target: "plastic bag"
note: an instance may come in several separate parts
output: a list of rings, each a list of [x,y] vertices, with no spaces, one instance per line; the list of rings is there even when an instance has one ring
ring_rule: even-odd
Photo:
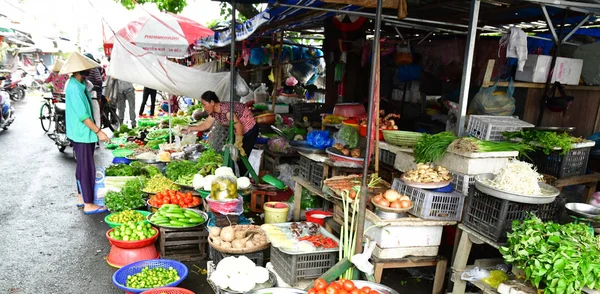
[[[505,92],[496,91],[497,83],[493,86],[488,88],[482,87],[478,93],[475,96],[469,107],[469,113],[474,114],[488,115],[507,116],[512,115],[515,110],[515,100],[512,96],[514,91],[514,83],[511,78],[508,88]]]
[[[307,143],[312,146],[318,148],[325,148],[329,147],[333,145],[333,140],[330,136],[329,131],[324,130],[326,131],[313,131],[307,134]]]
[[[244,210],[243,207],[243,198],[239,195],[238,198],[233,200],[227,201],[218,201],[214,200],[209,197],[205,198],[209,207],[212,212],[216,212],[225,215],[238,215],[242,214]]]
[[[265,84],[263,82],[254,92],[254,99],[255,103],[266,103],[268,99],[269,95],[267,91],[267,88]]]
[[[196,144],[197,134],[195,133],[191,133],[187,134],[183,134],[182,137],[181,142],[181,146],[189,145],[193,145]]]
[[[497,289],[500,284],[508,280],[508,277],[504,271],[500,270],[491,270],[488,277],[481,279],[484,283],[489,285],[494,288]]]
[[[345,125],[340,128],[340,129],[336,135],[334,135],[334,139],[339,142],[346,147],[350,149],[353,149],[357,147],[358,143],[358,132],[355,127]]]
[[[471,282],[481,280],[490,276],[490,272],[486,270],[476,267],[472,269],[461,274],[461,280],[469,281]]]

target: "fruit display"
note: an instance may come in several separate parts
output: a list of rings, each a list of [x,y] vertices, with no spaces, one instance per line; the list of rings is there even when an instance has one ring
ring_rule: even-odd
[[[133,275],[128,275],[126,283],[126,287],[131,288],[139,289],[156,288],[164,286],[180,280],[177,270],[171,267],[167,268],[157,267],[153,268],[145,267],[142,271]]]
[[[228,226],[223,228],[215,227],[211,227],[209,230],[209,236],[211,243],[216,249],[220,250],[230,251],[238,249],[240,251],[245,251],[249,252],[255,249],[261,249],[269,243],[267,237],[260,227],[252,225],[235,225],[233,226]]]
[[[176,190],[180,188],[171,180],[161,174],[157,174],[152,177],[146,184],[143,190],[146,192],[154,193],[161,192],[167,190]]]
[[[380,114],[378,118],[379,122],[380,130],[398,130],[398,127],[395,122],[394,119],[399,119],[401,115],[391,113],[386,115],[384,110],[380,110]],[[368,123],[368,119],[367,118],[359,119],[359,123],[361,127],[362,126],[366,127]]]
[[[372,198],[372,202],[379,207],[395,209],[408,209],[412,207],[412,203],[409,197],[401,194],[399,192],[390,189],[383,193],[376,195]]]
[[[412,182],[425,183],[437,183],[444,182],[452,180],[452,177],[447,169],[441,166],[433,167],[428,164],[418,163],[416,169],[407,171],[403,176],[403,180]]]
[[[157,210],[157,212],[151,215],[149,221],[153,224],[158,226],[177,227],[191,227],[196,226],[205,222],[206,220],[204,216],[192,210],[188,209],[181,208],[180,206],[172,204],[165,204]]]
[[[134,210],[125,210],[109,215],[107,219],[111,222],[120,224],[124,224],[130,222],[137,222],[145,220],[145,216],[139,212],[138,212]]]
[[[211,196],[210,194],[211,199],[219,201],[224,200],[232,200],[238,198],[237,187],[237,179],[235,176],[227,175],[216,176],[212,181],[211,188]]]
[[[335,293],[333,294],[342,293],[350,293],[379,294],[381,293],[368,287],[357,288],[352,280],[341,279],[328,283],[322,278],[319,278],[314,281],[313,287],[308,290],[308,294],[327,293]]]
[[[131,221],[113,229],[109,234],[110,237],[117,240],[128,241],[138,241],[147,239],[152,237],[159,232],[150,225],[142,222],[135,222]]]
[[[148,204],[154,207],[160,208],[165,205],[174,204],[182,208],[197,207],[201,202],[200,198],[192,196],[192,193],[184,193],[180,191],[170,190],[164,190],[166,191],[159,192],[154,195],[148,200]]]

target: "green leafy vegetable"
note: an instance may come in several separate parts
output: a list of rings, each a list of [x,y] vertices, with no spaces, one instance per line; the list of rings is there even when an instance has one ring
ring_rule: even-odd
[[[126,125],[128,124],[121,124],[118,130],[116,130],[113,134],[114,137],[119,137],[128,136],[128,133],[132,130]]]
[[[144,186],[144,191],[155,193],[160,192],[167,190],[179,190],[179,188],[175,183],[174,185],[173,181],[167,178],[161,174],[158,174],[154,176],[149,180],[147,182]]]
[[[449,132],[442,132],[434,135],[426,134],[422,135],[417,142],[417,144],[414,149],[415,162],[420,163],[432,163],[440,159],[446,152],[448,147],[457,137],[453,133]]]
[[[113,191],[109,191],[105,196],[104,201],[106,206],[109,210],[114,212],[117,211],[129,210],[144,206],[145,203],[142,197],[141,187],[145,184],[143,179],[133,179],[128,181],[127,181],[125,185],[120,192]]]
[[[198,171],[194,162],[185,160],[179,160],[177,161],[172,161],[169,163],[167,165],[165,173],[168,178],[175,181],[181,177],[184,176],[196,174]]]
[[[354,127],[348,126],[342,126],[336,137],[340,140],[341,140],[345,143],[345,147],[352,149],[356,148],[358,144],[358,132]]]
[[[582,142],[584,139],[573,137],[566,133],[560,133],[549,131],[527,130],[523,130],[519,132],[506,132],[502,134],[508,139],[521,138],[525,144],[526,143],[536,147],[542,148],[544,153],[548,155],[556,148],[562,149],[561,154],[564,154],[568,152],[573,148],[573,144]]]
[[[179,184],[188,186],[192,186],[193,182],[193,177],[194,179],[195,174],[190,174],[192,175],[188,175],[180,176],[176,182]]]
[[[580,293],[582,288],[600,289],[600,247],[598,237],[594,236],[589,227],[581,223],[577,224],[571,223],[562,225],[551,222],[545,223],[533,215],[532,219],[521,222],[513,221],[513,232],[508,234],[508,242],[506,247],[501,247],[500,251],[503,255],[505,261],[525,271],[526,279],[538,288],[543,288],[545,294],[564,293]]]
[[[108,167],[105,171],[105,175],[108,176],[135,176],[134,171],[134,170],[130,165],[126,164],[116,164]]]
[[[219,166],[223,164],[223,156],[213,149],[208,148],[210,149],[207,149],[199,156],[197,160],[197,164],[198,168],[200,168],[206,165],[211,164],[215,164],[219,165]]]
[[[146,137],[149,140],[153,140],[161,138],[169,135],[169,129],[158,129],[149,132]]]

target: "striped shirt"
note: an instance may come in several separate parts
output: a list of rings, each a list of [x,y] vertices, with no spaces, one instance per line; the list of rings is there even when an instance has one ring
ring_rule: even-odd
[[[242,124],[244,134],[251,130],[256,124],[256,121],[252,113],[246,105],[238,102],[234,102],[234,113]],[[211,116],[220,123],[226,126],[229,122],[227,115],[230,111],[230,102],[220,102],[220,113],[213,112],[210,116]]]

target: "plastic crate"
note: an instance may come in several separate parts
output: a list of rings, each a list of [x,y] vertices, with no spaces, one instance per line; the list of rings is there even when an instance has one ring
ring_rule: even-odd
[[[291,255],[283,252],[276,247],[272,246],[271,249],[271,262],[275,270],[284,282],[292,286],[301,280],[318,278],[336,264],[338,252],[312,253]]]
[[[387,165],[392,166],[394,165],[396,157],[396,154],[390,151],[384,149],[380,149],[380,162]]]
[[[321,123],[321,114],[324,104],[320,103],[302,103],[298,104],[293,104],[293,118],[295,123],[302,123],[305,116],[308,120],[308,122],[316,122]]]
[[[463,220],[463,224],[495,242],[503,245],[507,240],[507,233],[512,230],[512,222],[516,220],[525,220],[531,212],[543,221],[553,221],[559,214],[559,209],[563,200],[559,197],[552,203],[540,205],[518,203],[494,197],[479,191],[476,187],[472,187],[470,194],[467,200],[465,216]]]
[[[467,133],[472,136],[483,140],[496,141],[505,141],[506,139],[502,134],[502,132],[513,132],[522,130],[523,128],[534,127],[534,125],[521,120],[515,117],[509,116],[495,116],[475,115],[471,115],[468,122]]]
[[[215,249],[211,246],[209,244],[209,256],[215,266],[223,259],[226,257],[233,256],[239,257],[239,256],[243,255],[245,256],[252,261],[258,266],[264,266],[264,255],[263,251],[255,252],[256,253],[240,254],[228,254],[220,252]]]
[[[428,220],[460,221],[462,214],[465,199],[465,195],[455,192],[448,193],[438,192],[434,192],[422,189],[411,187],[405,184],[399,179],[395,179],[392,188],[402,194],[410,197],[414,207],[408,212],[416,216]]]
[[[313,161],[304,156],[300,156],[299,167],[299,176],[304,179],[308,181],[310,181],[311,174],[312,168],[312,163]]]
[[[549,155],[545,154],[542,150],[539,150],[529,153],[529,159],[525,157],[525,160],[529,161],[537,167],[537,171],[541,173],[551,175],[559,178],[582,175],[586,173],[589,155],[592,147],[585,147],[583,148],[575,148],[562,155],[560,150],[551,152]]]
[[[464,195],[468,195],[469,191],[469,187],[471,187],[475,182],[475,176],[473,175],[467,175],[450,171],[451,175],[453,176],[452,185],[455,191],[456,191],[463,194]]]
[[[132,293],[141,293],[150,290],[150,288],[139,289],[126,287],[127,277],[141,272],[143,268],[148,267],[151,269],[159,267],[168,269],[169,267],[173,267],[177,272],[180,277],[180,279],[164,286],[169,287],[174,287],[181,283],[188,275],[188,269],[184,264],[176,260],[164,259],[154,259],[152,260],[145,260],[132,263],[125,266],[115,272],[112,278],[113,284],[120,289]]]
[[[310,181],[312,185],[316,187],[321,188],[323,184],[323,179],[324,179],[323,175],[324,171],[323,164],[318,162],[312,162],[311,165]]]

